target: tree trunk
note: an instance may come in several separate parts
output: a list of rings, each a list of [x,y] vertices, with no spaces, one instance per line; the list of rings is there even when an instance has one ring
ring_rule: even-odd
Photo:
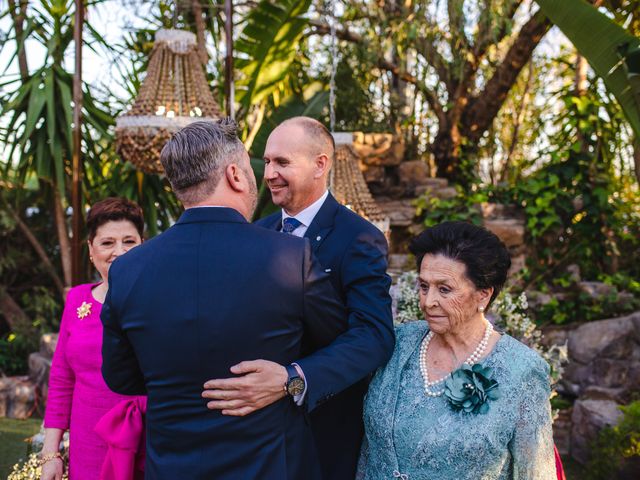
[[[5,286],[0,286],[0,309],[11,331],[27,332],[31,327],[31,323],[29,318],[6,290]]]
[[[585,95],[587,91],[588,87],[588,79],[587,77],[589,65],[586,59],[581,55],[577,52],[575,68],[574,87],[575,95],[579,97]]]
[[[9,12],[12,18],[14,26],[14,30],[16,35],[17,53],[18,63],[20,75],[23,82],[27,80],[29,76],[28,66],[25,47],[19,43],[23,40],[23,23],[26,18],[28,0],[19,0],[19,11],[17,11],[15,0],[8,0]]]
[[[194,16],[195,21],[197,44],[198,55],[203,65],[207,65],[209,58],[208,53],[206,49],[206,45],[205,32],[206,29],[203,17],[202,7],[199,0],[192,0],[192,8]]]
[[[509,167],[519,141],[519,136],[520,130],[530,99],[530,91],[533,83],[534,67],[533,61],[530,59],[527,78],[519,107],[517,113],[513,116],[514,124],[507,154],[498,174],[498,183],[504,181],[508,176]]]
[[[60,249],[61,260],[65,287],[68,288],[72,286],[72,269],[71,244],[68,230],[66,222],[66,218],[61,199],[56,186],[52,186],[54,201],[54,217]]]
[[[431,149],[437,169],[437,175],[460,183],[464,183],[462,172],[460,166],[462,137],[456,124],[448,129],[446,125],[440,127],[432,145]]]
[[[589,65],[585,57],[584,57],[578,53],[576,54],[574,84],[574,94],[577,98],[586,95],[588,87],[588,77],[587,77]],[[580,151],[585,155],[589,153],[589,145],[581,129],[578,126],[577,131],[577,136],[580,143]]]
[[[5,207],[16,222],[17,226],[31,245],[42,262],[53,281],[61,297],[64,301],[64,286],[61,280],[49,258],[41,244],[24,221],[20,217],[16,211],[3,199],[3,202]]]
[[[523,67],[530,61],[533,51],[551,26],[551,22],[545,16],[538,12],[524,25],[502,61],[486,84],[482,92],[470,101],[462,116],[463,135],[467,137],[471,145],[476,144],[482,137],[491,125],[503,104],[509,92],[516,81]]]

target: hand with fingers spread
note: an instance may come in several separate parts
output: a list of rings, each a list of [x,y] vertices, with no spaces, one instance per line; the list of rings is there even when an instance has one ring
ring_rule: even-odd
[[[263,360],[255,360],[253,361],[245,361],[231,367],[230,371],[237,376],[233,378],[208,380],[204,385],[202,397],[208,399],[207,407],[212,410],[222,410],[222,415],[237,416],[245,416],[269,405],[283,398],[286,394],[284,386],[289,378],[285,367],[274,362]]]

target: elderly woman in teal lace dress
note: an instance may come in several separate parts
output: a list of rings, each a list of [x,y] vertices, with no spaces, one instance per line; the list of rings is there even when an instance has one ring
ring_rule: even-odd
[[[504,285],[510,264],[509,252],[496,236],[483,228],[460,222],[447,222],[428,229],[412,241],[410,249],[416,257],[419,271],[420,306],[426,320],[404,324],[397,329],[396,349],[389,363],[378,371],[369,388],[364,409],[365,435],[357,478],[361,480],[399,479],[404,480],[556,479],[550,403],[550,380],[548,365],[537,353],[508,335],[498,333],[483,315]]]

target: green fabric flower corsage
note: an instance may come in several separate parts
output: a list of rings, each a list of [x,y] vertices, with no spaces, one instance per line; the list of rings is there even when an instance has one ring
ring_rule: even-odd
[[[499,383],[491,378],[492,369],[488,368],[484,368],[480,365],[476,364],[471,367],[465,364],[460,368],[452,373],[445,383],[444,394],[454,410],[457,411],[463,410],[468,413],[486,413],[489,409],[488,401],[498,399],[500,395],[497,389]]]

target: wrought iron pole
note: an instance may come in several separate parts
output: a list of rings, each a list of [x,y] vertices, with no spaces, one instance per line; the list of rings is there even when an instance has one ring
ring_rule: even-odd
[[[76,285],[84,281],[82,258],[82,245],[81,236],[83,220],[81,183],[82,177],[81,144],[82,100],[82,34],[84,19],[84,0],[75,0],[76,9],[75,14],[74,36],[75,50],[75,70],[73,80],[73,99],[74,105],[73,120],[72,184],[72,262],[72,284]]]
[[[225,24],[226,46],[225,71],[225,86],[226,108],[227,115],[232,118],[235,118],[234,103],[233,53],[233,0],[225,0]]]

